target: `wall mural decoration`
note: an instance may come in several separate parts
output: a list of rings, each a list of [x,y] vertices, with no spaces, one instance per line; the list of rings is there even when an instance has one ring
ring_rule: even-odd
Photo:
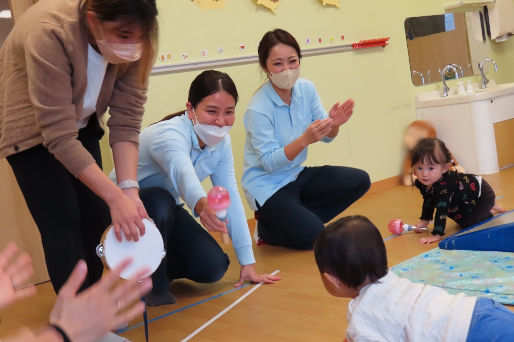
[[[211,10],[220,9],[225,10],[225,4],[227,0],[190,0],[194,3],[201,8],[202,8],[203,11],[207,10]]]
[[[265,7],[269,9],[274,13],[276,13],[276,10],[281,0],[257,0],[257,4]]]
[[[214,10],[218,9],[225,10],[225,4],[227,0],[190,0],[195,4],[200,7],[203,11],[208,10]],[[265,7],[270,10],[275,14],[279,5],[281,0],[256,0],[258,5]],[[318,0],[324,6],[333,6],[340,7],[340,0]]]
[[[255,63],[257,56],[257,47],[261,37],[249,32],[245,35],[236,34],[231,39],[216,35],[208,38],[198,37],[189,40],[195,43],[170,45],[160,44],[156,65],[153,70],[152,74],[198,69],[207,64],[214,67],[234,62],[236,64]],[[166,0],[156,0],[161,3],[161,7],[167,6],[169,12],[161,18],[175,18],[171,20],[163,20],[159,23],[164,27],[161,32],[175,32],[180,25],[187,25],[192,15],[211,26],[215,26],[220,19],[226,24],[234,14],[239,12],[238,16],[243,18],[248,14],[248,18],[259,18],[259,24],[255,23],[251,26],[257,26],[268,18],[274,23],[278,15],[288,16],[286,6],[280,15],[277,12],[282,0],[235,0],[227,5],[228,0],[189,0],[179,5],[178,2]],[[346,38],[341,32],[327,31],[322,25],[305,34],[302,44],[306,51],[330,48],[331,53],[339,52],[343,50],[367,47],[360,43],[352,45],[340,45]],[[340,0],[292,0],[285,5],[294,6],[300,13],[303,7],[309,8],[309,11],[315,10],[323,18],[319,22],[323,22],[325,14],[332,12],[330,8],[336,10],[341,7]],[[224,25],[224,30],[232,30],[231,25]],[[180,13],[180,7],[184,11],[188,11],[186,16]],[[321,6],[327,7],[327,11],[319,10]],[[215,12],[216,11],[205,12],[209,10],[224,10]],[[311,17],[311,12],[306,16]],[[200,62],[202,66],[195,64]]]
[[[332,6],[340,7],[340,0],[320,0],[320,2],[321,2],[323,6],[331,5]]]

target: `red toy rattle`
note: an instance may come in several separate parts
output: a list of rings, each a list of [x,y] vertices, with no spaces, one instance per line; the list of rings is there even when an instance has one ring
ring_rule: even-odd
[[[230,205],[230,197],[229,193],[227,189],[221,186],[215,186],[207,193],[208,206],[216,212],[216,216],[222,221],[226,221],[227,209]],[[229,244],[229,237],[227,233],[221,233],[222,242],[225,244]]]
[[[402,220],[400,219],[393,219],[389,222],[388,227],[389,231],[394,234],[400,234],[411,231],[416,229],[416,226],[407,224],[403,224]],[[426,228],[421,228],[422,231],[428,231],[428,228],[424,227]]]

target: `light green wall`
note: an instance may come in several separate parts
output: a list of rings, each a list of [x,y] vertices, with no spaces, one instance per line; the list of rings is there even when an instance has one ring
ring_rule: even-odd
[[[489,75],[489,78],[495,78],[498,83],[514,82],[514,39],[510,38],[508,41],[501,43],[491,43],[491,54],[495,60],[499,68],[499,72],[494,74],[494,72]]]
[[[391,37],[389,47],[304,58],[301,63],[301,76],[314,82],[327,110],[334,102],[351,98],[355,100],[356,105],[353,117],[343,128],[335,141],[329,144],[319,143],[310,147],[307,165],[320,165],[327,164],[352,166],[365,169],[370,175],[373,182],[399,175],[404,153],[402,138],[404,128],[415,119],[414,97],[416,93],[436,89],[438,83],[417,88],[412,85],[403,23],[406,17],[439,14],[443,13],[443,7],[448,1],[437,0],[397,1],[341,1],[341,8],[323,8],[317,0],[282,0],[276,16],[256,6],[254,1],[244,0],[228,0],[225,11],[202,11],[189,1],[174,1],[158,0],[160,15],[160,52],[173,52],[175,56],[186,51],[198,51],[205,46],[212,57],[220,42],[225,47],[226,55],[237,55],[240,51],[229,47],[230,43],[238,44],[248,36],[247,45],[255,52],[258,40],[265,31],[278,27],[288,30],[294,35],[304,48],[309,48],[303,42],[305,37],[310,36],[314,40],[318,35],[323,37],[345,35],[345,44],[369,38]],[[200,71],[151,76],[143,127],[158,120],[166,114],[185,108],[189,84]],[[231,132],[237,179],[241,179],[245,136],[242,117],[253,93],[264,80],[264,76],[256,64],[217,69],[227,73],[234,79],[240,94],[236,122]],[[514,39],[504,43],[491,43],[491,57],[497,61],[501,72],[489,77],[497,79],[498,83],[514,81]],[[106,172],[112,168],[112,159],[104,152]],[[104,142],[103,148],[106,153],[108,148]]]

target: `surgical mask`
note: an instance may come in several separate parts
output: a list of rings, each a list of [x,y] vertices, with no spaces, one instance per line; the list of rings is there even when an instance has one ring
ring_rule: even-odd
[[[300,69],[298,68],[296,69],[287,69],[279,73],[274,74],[270,72],[270,76],[269,77],[272,83],[277,87],[281,89],[288,90],[292,89],[294,85],[299,77]]]
[[[140,59],[143,51],[143,43],[119,43],[109,42],[105,40],[101,26],[99,27],[101,38],[96,40],[96,43],[102,55],[109,63],[114,64],[118,64],[125,63],[134,62]]]
[[[196,123],[193,123],[193,129],[198,136],[205,144],[209,146],[213,146],[217,144],[222,141],[229,131],[232,126],[226,126],[220,127],[212,125],[202,124],[199,123],[194,109],[193,108],[193,112],[195,119]]]

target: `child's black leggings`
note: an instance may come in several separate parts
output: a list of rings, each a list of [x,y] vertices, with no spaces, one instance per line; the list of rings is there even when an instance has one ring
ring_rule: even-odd
[[[457,223],[463,228],[467,228],[492,217],[491,209],[492,209],[495,203],[495,194],[491,186],[482,178],[481,189],[481,194],[478,200],[478,204],[471,214],[464,215]]]

